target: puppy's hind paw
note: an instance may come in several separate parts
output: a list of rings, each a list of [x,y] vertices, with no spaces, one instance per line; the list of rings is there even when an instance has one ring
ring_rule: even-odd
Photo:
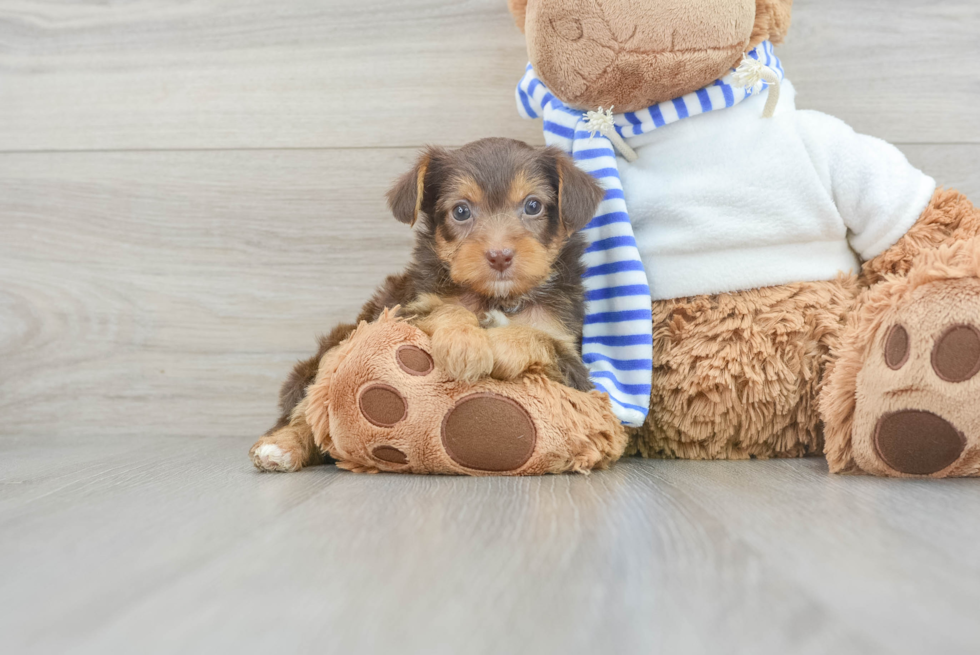
[[[298,469],[297,463],[290,453],[282,448],[278,445],[272,443],[256,444],[250,454],[252,461],[256,468],[264,471],[279,472],[290,472]]]

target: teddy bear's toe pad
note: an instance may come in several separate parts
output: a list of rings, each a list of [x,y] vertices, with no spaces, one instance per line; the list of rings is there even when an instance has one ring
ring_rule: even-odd
[[[980,372],[980,332],[973,325],[955,325],[944,332],[937,340],[931,356],[931,364],[938,377],[945,381],[954,383],[965,382]]]
[[[889,466],[899,472],[914,475],[929,475],[945,469],[958,460],[966,445],[966,438],[950,422],[931,412],[918,410],[904,410],[885,415],[877,422],[874,443],[878,456]]]
[[[412,345],[403,345],[396,352],[396,359],[402,370],[411,375],[420,376],[426,375],[433,370],[434,364],[431,356],[419,347]]]
[[[886,364],[891,370],[900,370],[908,360],[910,353],[910,340],[908,332],[903,325],[896,324],[889,332],[886,342],[884,355]]]
[[[407,405],[402,395],[394,388],[385,384],[374,384],[365,389],[361,394],[359,400],[359,408],[364,417],[373,424],[380,427],[392,427],[405,417]]]
[[[396,464],[406,464],[408,461],[407,455],[403,451],[391,446],[378,446],[372,450],[373,457],[381,461]]]
[[[533,454],[536,441],[536,431],[533,422],[525,409],[509,398],[488,393],[477,393],[462,398],[445,416],[442,427],[442,441],[445,451],[453,461],[467,468],[483,471],[501,472],[516,470],[526,463]]]

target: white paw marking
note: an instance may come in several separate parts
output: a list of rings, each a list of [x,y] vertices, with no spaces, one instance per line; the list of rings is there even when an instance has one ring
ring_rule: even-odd
[[[256,456],[263,469],[274,471],[287,471],[292,469],[291,455],[287,452],[283,451],[280,447],[274,444],[264,444],[257,449]]]

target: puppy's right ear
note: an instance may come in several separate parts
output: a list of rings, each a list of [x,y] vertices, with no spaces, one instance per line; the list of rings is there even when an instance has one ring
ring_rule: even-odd
[[[526,13],[528,0],[508,0],[508,6],[518,27],[523,33],[525,29]]]
[[[426,199],[426,190],[425,181],[431,167],[433,160],[439,156],[440,152],[438,148],[429,148],[422,153],[413,169],[403,175],[387,193],[387,199],[389,207],[396,219],[413,227],[422,209],[423,203]]]
[[[592,219],[605,194],[603,189],[592,175],[577,167],[572,158],[552,145],[541,151],[543,157],[550,161],[553,168],[552,174],[557,193],[557,204],[560,221],[570,235],[586,226]]]

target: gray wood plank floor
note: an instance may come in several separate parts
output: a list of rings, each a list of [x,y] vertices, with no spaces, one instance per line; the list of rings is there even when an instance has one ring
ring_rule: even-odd
[[[410,233],[386,214],[382,192],[425,142],[453,145],[494,134],[541,143],[540,124],[517,118],[512,89],[524,66],[523,42],[501,0],[285,0],[281,2],[0,0],[0,562],[0,650],[5,653],[253,652],[564,653],[978,653],[980,648],[980,481],[909,482],[828,476],[823,460],[729,463],[627,461],[598,474],[519,480],[354,475],[323,466],[292,475],[258,474],[246,460],[247,447],[273,420],[276,389],[295,358],[310,354],[314,334],[352,316],[376,284],[407,262]],[[913,164],[980,200],[980,4],[974,0],[797,0],[790,40],[779,50],[803,107],[819,109],[899,145]]]

